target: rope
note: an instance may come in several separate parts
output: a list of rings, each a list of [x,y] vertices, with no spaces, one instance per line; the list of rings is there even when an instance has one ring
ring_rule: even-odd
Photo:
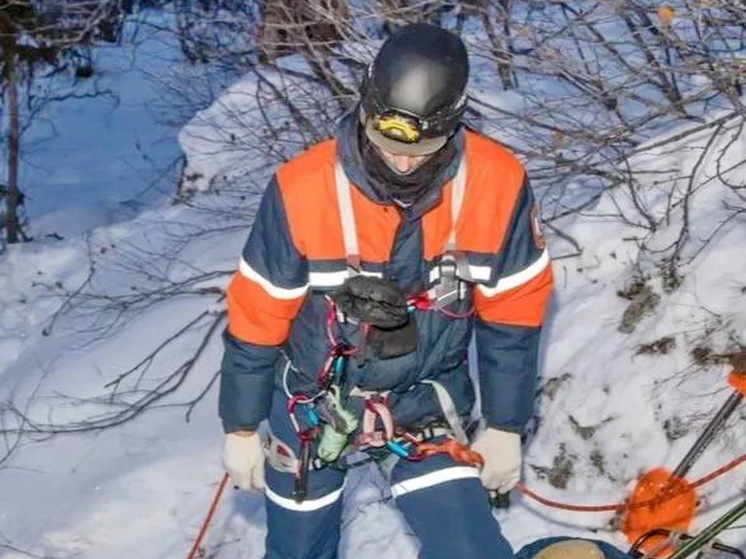
[[[723,466],[687,485],[682,489],[671,493],[631,505],[626,502],[592,506],[577,505],[551,500],[541,496],[528,489],[524,484],[520,483],[516,486],[517,490],[524,495],[546,506],[563,510],[582,512],[598,512],[621,511],[628,509],[632,509],[641,508],[666,501],[706,484],[729,471],[735,468],[746,461],[746,453],[731,461]]]
[[[186,559],[196,559],[202,541],[206,533],[213,516],[217,508],[218,503],[227,484],[229,477],[227,473],[225,473],[220,481],[207,515],[202,525],[198,535]]]
[[[524,484],[520,483],[516,486],[516,490],[522,494],[548,507],[564,510],[583,512],[596,512],[617,511],[622,510],[626,507],[626,503],[590,506],[575,505],[551,500],[541,496],[528,489]]]
[[[692,483],[692,488],[696,488],[706,484],[730,470],[733,469],[742,463],[746,461],[746,454],[744,454],[718,469]]]

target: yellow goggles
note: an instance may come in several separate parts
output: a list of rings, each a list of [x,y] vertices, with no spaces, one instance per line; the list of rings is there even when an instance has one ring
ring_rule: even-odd
[[[419,125],[417,121],[402,115],[396,114],[391,115],[379,116],[374,118],[373,124],[375,129],[385,136],[391,139],[406,143],[417,143],[420,139],[421,134]]]

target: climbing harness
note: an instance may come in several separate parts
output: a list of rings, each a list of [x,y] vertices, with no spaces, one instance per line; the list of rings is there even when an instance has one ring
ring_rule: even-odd
[[[348,448],[352,450],[386,449],[398,458],[417,462],[436,453],[446,453],[458,462],[474,465],[482,465],[481,455],[469,450],[467,437],[461,424],[454,404],[446,389],[436,381],[429,379],[422,382],[432,386],[449,427],[425,428],[414,432],[395,426],[388,400],[389,392],[364,391],[357,387],[350,389],[349,396],[363,399],[364,408],[361,422],[342,402],[342,389],[348,357],[357,353],[357,349],[337,341],[328,320],[328,336],[331,347],[317,378],[318,392],[313,396],[290,393],[287,377],[292,366],[288,358],[282,374],[282,383],[287,396],[286,410],[299,442],[299,456],[295,459],[291,449],[270,432],[265,447],[270,465],[281,471],[292,472],[295,477],[293,497],[299,503],[305,499],[308,472],[330,466],[348,470],[340,462]],[[332,298],[327,298],[327,316],[335,317],[337,313]],[[370,462],[366,460],[354,463],[352,467]],[[351,437],[359,426],[361,431],[355,436]],[[312,457],[312,448],[315,444],[316,455]],[[303,421],[299,420],[299,409],[303,414]],[[383,429],[375,428],[379,422]],[[435,437],[443,440],[434,442]]]
[[[317,392],[313,395],[291,393],[287,377],[292,367],[289,357],[282,374],[282,384],[288,399],[286,409],[299,443],[299,456],[294,461],[287,445],[281,445],[272,434],[268,446],[269,462],[283,471],[292,470],[295,476],[294,499],[299,502],[305,499],[308,470],[338,465],[349,447],[355,450],[385,449],[397,458],[415,461],[437,453],[446,453],[458,462],[476,465],[483,463],[480,455],[468,449],[468,441],[454,404],[447,390],[433,379],[421,381],[432,386],[448,425],[448,430],[441,433],[437,442],[395,426],[389,404],[389,392],[365,391],[352,386],[347,397],[361,397],[364,406],[361,421],[344,404],[345,371],[348,359],[363,348],[348,346],[335,338],[335,324],[356,322],[339,309],[332,296],[327,294],[325,328],[329,351],[317,376]],[[466,297],[467,284],[474,281],[466,255],[456,250],[456,228],[465,196],[466,162],[463,156],[451,184],[451,228],[444,253],[429,275],[430,288],[425,291],[406,297],[406,312],[429,311],[439,312],[450,318],[467,318],[474,311],[455,312],[448,309],[449,305]],[[348,278],[360,275],[379,275],[362,270],[350,182],[341,164],[339,160],[335,164],[335,182]],[[358,320],[358,326],[366,335],[369,325]],[[304,414],[301,422],[297,414]]]

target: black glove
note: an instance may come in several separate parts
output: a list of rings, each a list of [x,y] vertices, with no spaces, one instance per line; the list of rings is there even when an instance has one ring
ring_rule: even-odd
[[[358,275],[347,279],[339,291],[332,295],[337,306],[346,316],[376,327],[391,329],[404,326],[409,318],[407,309],[406,296],[398,286],[392,281],[373,277]]]
[[[366,344],[374,356],[380,359],[389,359],[405,355],[416,350],[417,344],[417,331],[415,321],[409,320],[405,325],[394,329],[389,329],[379,328],[374,326],[370,328],[366,340]]]
[[[337,306],[347,317],[369,324],[366,347],[377,359],[389,359],[407,354],[415,350],[417,345],[417,332],[415,323],[410,318],[404,293],[393,281],[367,276],[355,276],[345,281],[342,287],[333,297]]]

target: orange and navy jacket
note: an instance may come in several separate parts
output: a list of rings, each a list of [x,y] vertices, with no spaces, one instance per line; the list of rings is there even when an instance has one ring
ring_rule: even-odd
[[[469,374],[468,349],[474,334],[482,415],[490,426],[520,433],[530,417],[536,384],[539,335],[552,285],[552,274],[546,244],[539,229],[536,204],[522,165],[501,145],[477,133],[462,128],[451,141],[456,142],[455,158],[445,166],[421,199],[405,209],[394,203],[366,172],[360,155],[357,119],[352,114],[342,120],[335,138],[322,142],[279,167],[265,191],[238,268],[227,289],[228,319],[221,372],[220,413],[225,431],[254,428],[268,416],[274,387],[281,384],[278,373],[288,359],[292,365],[288,390],[314,394],[317,374],[329,350],[325,329],[325,295],[341,286],[348,274],[334,178],[334,163],[339,158],[350,180],[362,271],[392,280],[410,293],[422,292],[438,279],[437,265],[444,252],[451,228],[451,187],[460,157],[466,157],[467,175],[464,200],[456,226],[456,249],[465,253],[471,278],[463,300],[455,303],[450,316],[434,311],[414,312],[418,334],[417,351],[388,360],[350,360],[347,373],[351,384],[368,390],[391,390],[389,402],[398,425],[415,427],[443,417],[429,379],[436,380],[448,390],[460,415],[467,420],[476,400]],[[341,325],[338,334],[354,345],[360,344],[356,326]]]

